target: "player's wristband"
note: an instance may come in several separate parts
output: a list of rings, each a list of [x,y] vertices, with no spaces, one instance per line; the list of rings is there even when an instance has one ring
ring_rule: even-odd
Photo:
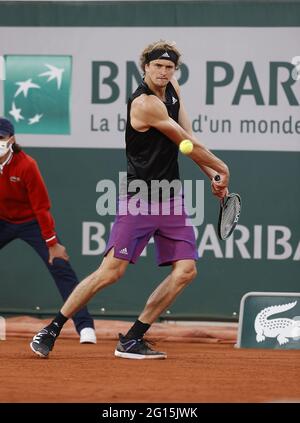
[[[54,245],[58,242],[57,239],[56,235],[53,236],[45,240],[46,243],[48,247],[50,247]]]

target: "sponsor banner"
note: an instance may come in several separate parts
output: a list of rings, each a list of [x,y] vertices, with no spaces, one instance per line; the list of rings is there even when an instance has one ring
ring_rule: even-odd
[[[218,259],[240,259],[253,260],[300,261],[300,241],[289,227],[281,225],[269,225],[266,227],[260,224],[250,227],[243,225],[237,225],[233,234],[225,242],[218,239],[216,225],[209,223],[199,228],[194,227],[197,244],[198,254],[200,258],[209,256]],[[98,256],[104,253],[110,229],[114,222],[107,226],[99,221],[87,221],[82,223],[82,255],[87,256]],[[148,253],[148,247],[145,247],[141,257],[147,257]],[[149,241],[149,245],[154,243],[153,236]],[[125,247],[125,254],[127,254],[127,248]],[[119,253],[123,253],[122,249]]]
[[[21,134],[70,134],[70,119],[69,112],[72,58],[69,56],[53,56],[5,55],[6,71],[7,76],[4,86],[4,114],[14,122],[16,133]]]
[[[0,28],[1,47],[0,55],[5,57],[5,89],[0,88],[1,112],[13,117],[24,145],[40,147],[123,148],[126,119],[126,101],[142,79],[139,67],[139,55],[147,44],[161,38],[175,41],[183,54],[183,65],[178,74],[184,101],[193,125],[194,132],[209,148],[223,150],[249,150],[300,151],[300,76],[299,44],[300,28],[236,28],[228,27],[184,28],[180,27],[160,28],[50,28],[9,28]],[[68,108],[71,87],[70,116]]]
[[[276,349],[300,349],[300,294],[291,292],[249,292],[241,299],[238,337],[237,346],[244,348]]]
[[[299,291],[300,247],[299,220],[299,154],[289,153],[234,151],[222,151],[221,156],[230,167],[231,173],[230,189],[242,195],[242,211],[238,226],[232,236],[226,242],[218,240],[217,231],[219,203],[211,194],[209,181],[204,182],[204,197],[200,195],[196,183],[202,175],[198,167],[183,155],[179,158],[182,181],[193,181],[192,205],[195,213],[204,206],[204,222],[196,226],[196,245],[200,258],[197,262],[198,275],[195,280],[169,309],[170,316],[237,319],[241,297],[249,291],[294,292]],[[119,182],[119,171],[126,171],[125,151],[106,149],[31,149],[27,150],[37,161],[47,184],[52,203],[52,212],[56,222],[57,233],[71,258],[71,263],[80,280],[99,267],[107,244],[115,210],[108,200],[108,182],[117,189]],[[51,310],[54,314],[61,305],[61,301],[50,274],[31,248],[20,242],[12,242],[1,250],[0,260],[2,288],[0,300],[0,314],[10,309],[25,313],[40,313],[44,315]],[[130,266],[121,281],[93,298],[89,304],[90,311],[101,316],[134,316],[138,315],[146,299],[170,271],[170,267],[157,267],[155,247],[151,241],[135,266]],[[12,256],[18,261],[18,266],[11,267]],[[300,314],[291,309],[292,317]],[[26,280],[26,285],[20,285],[20,280]],[[38,290],[42,280],[43,288]],[[128,292],[136,292],[133,297]]]

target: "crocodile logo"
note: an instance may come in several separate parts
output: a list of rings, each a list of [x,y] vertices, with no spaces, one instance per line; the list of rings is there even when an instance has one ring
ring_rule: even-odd
[[[256,340],[258,343],[264,341],[266,337],[271,338],[277,338],[278,343],[281,345],[285,344],[289,342],[289,338],[293,338],[297,339],[300,335],[300,321],[294,317],[293,319],[287,318],[282,318],[268,319],[268,317],[273,315],[279,313],[292,309],[298,303],[296,301],[289,303],[280,305],[276,305],[265,308],[257,314],[254,325],[256,333]]]

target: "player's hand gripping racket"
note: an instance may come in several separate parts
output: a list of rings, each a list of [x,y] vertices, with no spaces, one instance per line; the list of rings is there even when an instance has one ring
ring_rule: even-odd
[[[239,194],[235,193],[232,193],[220,200],[220,207],[218,225],[218,235],[221,240],[225,240],[232,234],[239,219],[241,210],[241,198]],[[214,179],[219,182],[220,176],[216,175]]]

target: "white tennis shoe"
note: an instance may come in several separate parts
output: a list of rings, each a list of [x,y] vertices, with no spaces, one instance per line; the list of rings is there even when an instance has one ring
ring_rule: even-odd
[[[83,328],[80,332],[80,343],[94,344],[98,343],[97,342],[96,334],[94,329],[89,327],[85,327],[87,328]]]

